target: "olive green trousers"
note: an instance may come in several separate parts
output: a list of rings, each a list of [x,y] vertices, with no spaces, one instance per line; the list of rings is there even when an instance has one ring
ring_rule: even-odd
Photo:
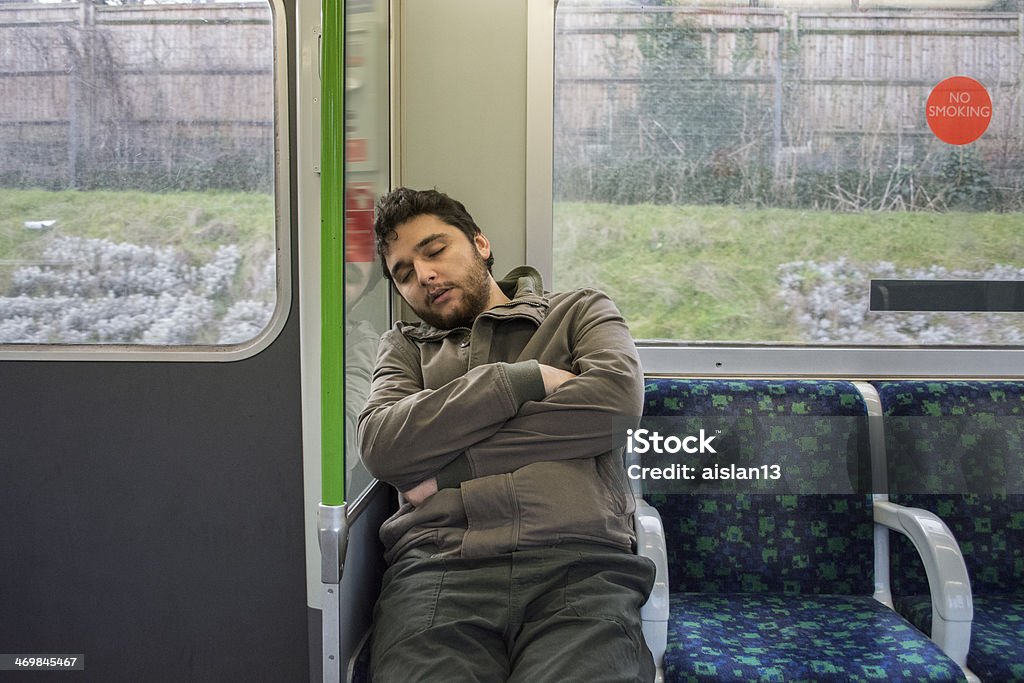
[[[460,682],[500,683],[505,681],[531,683],[579,681],[585,683],[654,681],[654,662],[643,638],[639,609],[646,600],[654,581],[654,564],[645,558],[595,545],[578,544],[521,551],[487,558],[446,558],[432,555],[436,548],[414,548],[392,565],[385,574],[380,597],[376,606],[371,661],[373,683]]]

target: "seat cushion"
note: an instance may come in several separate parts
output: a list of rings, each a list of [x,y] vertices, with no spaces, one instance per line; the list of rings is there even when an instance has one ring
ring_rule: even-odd
[[[945,522],[956,538],[965,558],[973,595],[1018,593],[1024,600],[1024,494],[981,495],[970,493],[932,495],[892,495],[891,500],[902,505],[921,508],[933,512]],[[891,542],[892,587],[895,595],[921,595],[927,593],[927,581],[923,563],[910,541],[902,535],[893,535]]]
[[[970,492],[980,494],[1023,493],[1024,486],[1024,381],[901,381],[876,383],[884,414],[890,494]]]
[[[930,595],[912,595],[894,598],[894,606],[897,611],[925,634],[931,634],[932,609]]]
[[[669,638],[664,662],[666,681],[848,681],[856,680],[917,681],[963,681],[961,670],[928,639],[896,613],[869,597],[823,595],[809,596],[673,593],[670,598]]]
[[[971,635],[971,644],[967,661],[968,667],[984,681],[1024,681],[1024,595],[981,595],[974,597],[974,616]],[[896,599],[896,608],[924,633],[931,633],[931,607],[930,598],[924,594]]]
[[[649,500],[661,513],[666,535],[670,585],[677,592],[736,593],[843,594],[870,596],[873,590],[873,519],[869,496],[813,496],[741,494],[649,496]]]
[[[832,483],[861,481],[867,453],[867,406],[854,384],[833,380],[718,380],[653,378],[646,381],[644,418],[691,419],[694,427],[722,426],[717,461],[779,466],[795,489],[780,493],[777,489],[763,490],[754,485],[734,493],[699,491],[688,486],[668,492],[647,492],[645,498],[660,512],[664,523],[669,567],[669,585],[677,592],[819,594],[857,594],[869,597],[873,590],[873,516],[871,496],[861,487],[831,489]]]

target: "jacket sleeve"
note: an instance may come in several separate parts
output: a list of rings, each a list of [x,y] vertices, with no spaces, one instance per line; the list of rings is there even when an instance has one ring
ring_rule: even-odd
[[[570,331],[571,371],[578,374],[542,400],[526,402],[514,416],[486,437],[470,445],[437,474],[438,486],[443,489],[453,487],[468,479],[511,472],[535,462],[595,457],[611,451],[614,417],[639,417],[643,407],[643,373],[632,337],[619,311],[607,296],[598,293],[579,308]]]
[[[544,386],[538,363],[533,360],[511,363],[495,363],[480,366],[436,389],[424,389],[417,348],[397,330],[391,330],[382,337],[367,404],[359,416],[359,442],[364,463],[371,474],[401,490],[407,490],[434,475],[460,452],[492,435],[527,402],[544,396]]]

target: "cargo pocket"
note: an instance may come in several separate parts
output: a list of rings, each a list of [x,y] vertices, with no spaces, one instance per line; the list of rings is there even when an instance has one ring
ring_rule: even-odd
[[[568,567],[566,586],[566,604],[578,617],[599,619],[615,622],[634,643],[639,642],[641,630],[640,609],[650,592],[654,578],[654,565],[649,559],[623,553],[594,553],[582,552],[579,560]]]

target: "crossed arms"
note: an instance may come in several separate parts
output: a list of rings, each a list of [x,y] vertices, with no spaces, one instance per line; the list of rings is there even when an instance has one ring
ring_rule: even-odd
[[[511,472],[534,462],[597,457],[611,449],[612,417],[639,415],[642,407],[642,373],[630,333],[614,304],[602,294],[573,305],[566,324],[572,371],[532,360],[483,364],[435,389],[425,389],[417,346],[394,329],[382,339],[367,405],[359,417],[359,435],[363,460],[371,474],[409,493],[414,503],[433,492],[432,479],[442,488],[456,485],[468,479]]]

